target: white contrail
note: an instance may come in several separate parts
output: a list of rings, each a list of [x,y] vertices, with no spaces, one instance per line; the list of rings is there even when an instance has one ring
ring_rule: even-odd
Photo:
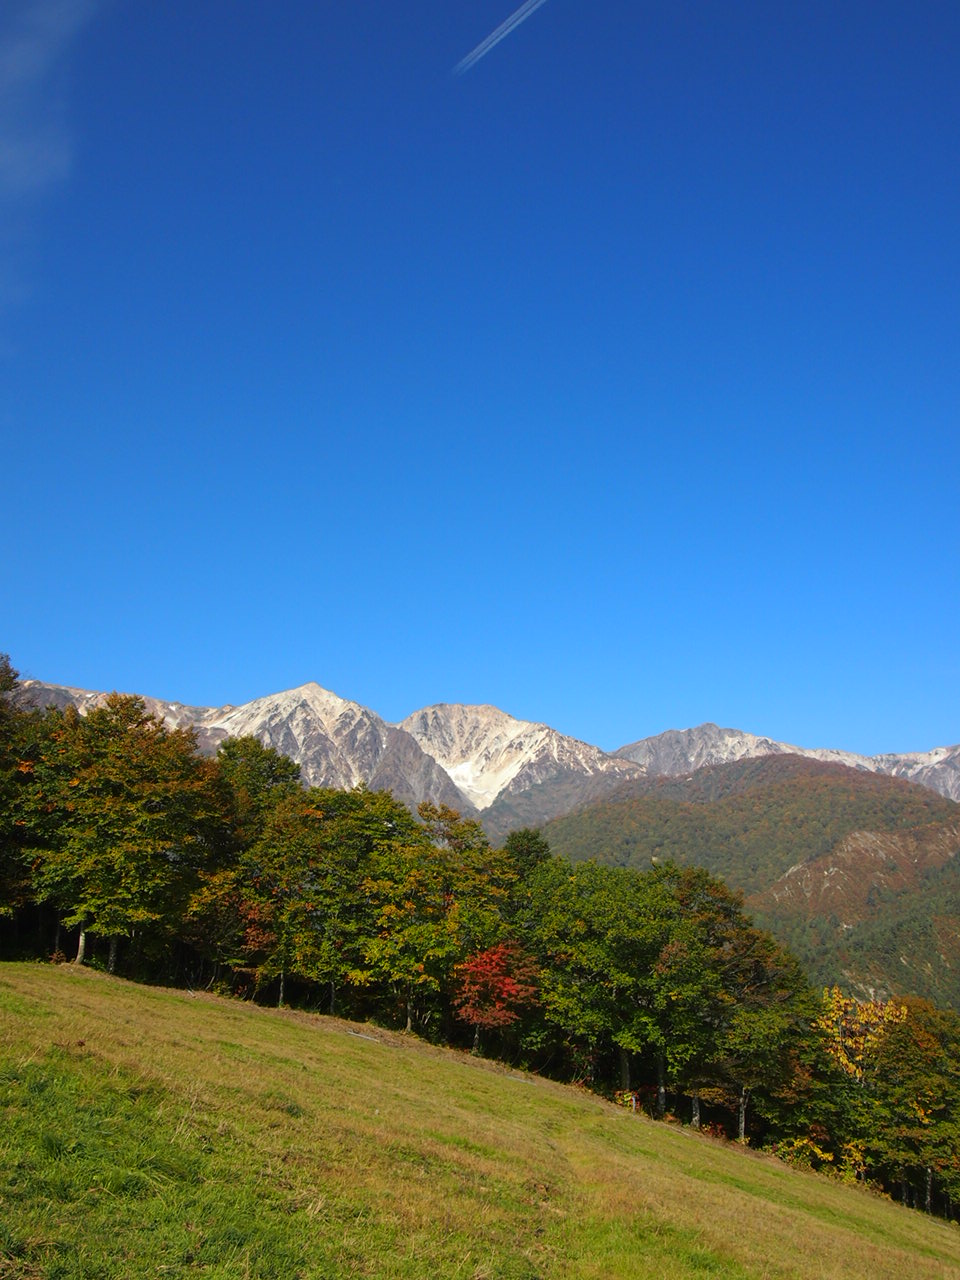
[[[466,72],[547,0],[526,0],[523,4],[482,42],[459,62],[452,71],[456,76]]]

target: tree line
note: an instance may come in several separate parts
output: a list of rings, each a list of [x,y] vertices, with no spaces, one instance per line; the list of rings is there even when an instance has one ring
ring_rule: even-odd
[[[252,738],[226,739],[213,758],[200,753],[192,730],[172,729],[147,713],[142,699],[114,694],[92,711],[18,711],[8,697],[18,677],[0,654],[0,925],[4,955],[72,956],[142,980],[190,985],[387,1024],[601,1090],[630,1105],[774,1149],[787,1159],[881,1187],[911,1204],[951,1216],[960,1191],[960,1018],[919,1000],[868,1004],[811,989],[797,960],[745,914],[741,896],[702,869],[666,863],[639,870],[555,858],[539,832],[517,830],[495,849],[479,824],[442,805],[422,804],[416,816],[385,792],[304,788],[296,764]]]

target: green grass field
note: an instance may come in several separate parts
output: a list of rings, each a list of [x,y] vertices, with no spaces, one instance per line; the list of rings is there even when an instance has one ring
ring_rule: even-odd
[[[459,1277],[463,1280],[597,1280],[608,1277],[855,1277],[904,1280],[960,1276],[960,1230],[859,1190],[787,1168],[769,1158],[634,1116],[590,1095],[374,1028],[199,995],[147,988],[70,966],[0,965],[0,1279],[80,1280],[203,1275],[222,1278]]]

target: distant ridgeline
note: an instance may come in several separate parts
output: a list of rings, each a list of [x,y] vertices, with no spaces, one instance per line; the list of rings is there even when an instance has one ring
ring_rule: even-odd
[[[147,711],[164,719],[169,728],[194,728],[201,747],[212,754],[226,737],[252,736],[299,763],[306,784],[347,789],[363,781],[372,789],[386,789],[413,809],[423,800],[454,807],[467,816],[479,817],[492,840],[502,839],[511,829],[541,824],[610,793],[626,782],[687,775],[707,767],[760,757],[793,755],[918,782],[949,798],[960,799],[960,747],[941,747],[922,753],[863,756],[834,749],[809,749],[710,724],[680,731],[671,730],[609,752],[563,734],[544,724],[516,719],[495,707],[438,703],[415,712],[396,725],[388,723],[370,709],[310,683],[239,705],[200,707],[145,697]],[[102,703],[107,694],[25,680],[16,693],[19,705],[75,707],[83,713]]]
[[[887,923],[841,933],[852,960],[874,939],[890,947],[924,924],[905,905],[937,879],[944,904],[956,902],[950,823],[958,806],[909,784],[788,757],[738,765],[673,782],[645,782],[548,830],[557,847],[574,856],[603,855],[609,862],[561,859],[536,830],[514,830],[497,849],[478,822],[430,799],[415,814],[386,791],[302,787],[299,765],[250,735],[222,739],[214,755],[201,753],[193,727],[172,727],[150,714],[140,698],[112,694],[87,707],[26,711],[0,696],[0,911],[4,954],[84,958],[124,974],[367,1018],[614,1093],[628,1104],[711,1124],[798,1162],[885,1187],[912,1204],[950,1215],[960,1196],[960,1019],[921,1000],[865,1001],[814,991],[794,955],[748,919],[739,896],[709,871],[743,879],[770,911],[801,922],[796,903],[814,900],[790,869],[803,858],[859,857],[864,830],[888,832],[893,843],[866,842],[878,865],[925,858],[931,868],[884,881],[904,910]],[[852,872],[844,909],[869,914],[871,895]],[[0,690],[13,691],[17,674],[2,660]],[[566,830],[593,842],[578,849]],[[698,858],[711,869],[677,865]]]

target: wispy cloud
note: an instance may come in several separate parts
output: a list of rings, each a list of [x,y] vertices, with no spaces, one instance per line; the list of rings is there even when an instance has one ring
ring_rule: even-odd
[[[547,0],[527,0],[502,23],[493,32],[454,67],[454,75],[461,75],[470,69],[532,14],[537,9]]]
[[[72,169],[74,154],[67,77],[69,55],[83,29],[108,0],[0,0],[0,318],[29,295],[29,262],[36,250],[36,211],[41,198],[66,180]],[[0,356],[9,354],[6,342],[0,334]]]
[[[99,6],[97,0],[2,0],[0,7],[0,199],[6,202],[40,192],[65,178],[71,169],[73,147],[62,75],[65,58],[82,28],[90,21]]]

